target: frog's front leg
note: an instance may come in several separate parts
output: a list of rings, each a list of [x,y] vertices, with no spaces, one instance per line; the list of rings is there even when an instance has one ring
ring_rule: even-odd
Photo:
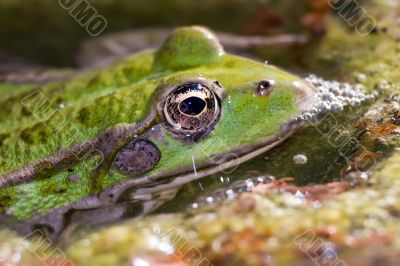
[[[97,208],[83,209],[79,209],[69,212],[65,215],[66,219],[62,223],[63,229],[57,233],[61,234],[59,238],[60,242],[65,243],[69,243],[69,237],[77,230],[83,230],[88,229],[94,226],[117,221],[123,219],[135,218],[146,215],[158,208],[165,203],[175,198],[176,194],[180,189],[180,187],[176,187],[168,190],[160,191],[159,193],[150,195],[143,195],[139,198],[128,194],[126,198],[120,198],[118,202],[111,204],[105,204],[102,202]]]
[[[67,243],[71,235],[77,230],[83,228],[90,228],[94,226],[117,221],[123,219],[133,218],[145,215],[156,209],[166,202],[173,199],[180,188],[173,188],[175,189],[166,190],[156,194],[146,196],[142,195],[141,199],[135,197],[131,194],[124,194],[125,197],[119,199],[119,201],[111,204],[100,200],[97,196],[88,196],[71,205],[65,206],[55,210],[45,215],[37,215],[31,218],[27,221],[12,222],[11,228],[23,235],[27,235],[38,230],[47,236],[46,238],[54,240],[58,239],[62,243]],[[0,222],[3,220],[0,214]]]

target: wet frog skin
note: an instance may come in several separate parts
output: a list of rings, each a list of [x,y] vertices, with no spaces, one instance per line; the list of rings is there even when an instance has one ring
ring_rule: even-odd
[[[58,231],[56,224],[64,223],[65,214],[75,211],[106,209],[109,215],[123,216],[126,208],[119,209],[116,204],[130,202],[143,201],[142,211],[153,209],[157,206],[156,200],[171,197],[171,191],[185,183],[234,166],[254,157],[278,144],[300,126],[301,122],[297,119],[314,100],[314,88],[299,78],[276,67],[225,53],[217,38],[207,29],[195,26],[176,29],[158,50],[150,50],[135,54],[108,68],[80,75],[66,82],[51,83],[40,86],[7,84],[0,84],[0,219],[4,222],[32,221],[32,230],[36,224],[52,224],[52,230]],[[97,219],[102,221],[102,216],[98,214]]]

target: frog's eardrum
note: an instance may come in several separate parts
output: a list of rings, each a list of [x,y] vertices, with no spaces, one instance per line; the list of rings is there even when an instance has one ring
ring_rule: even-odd
[[[158,148],[150,141],[143,139],[138,139],[136,138],[127,145],[120,150],[115,157],[114,164],[113,164],[116,169],[125,174],[130,174],[134,175],[138,174],[142,174],[152,169],[160,160],[161,154]]]

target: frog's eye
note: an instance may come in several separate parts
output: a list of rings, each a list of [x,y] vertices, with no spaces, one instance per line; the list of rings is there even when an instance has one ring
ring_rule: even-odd
[[[165,101],[163,112],[167,122],[173,129],[185,133],[193,133],[202,131],[208,128],[218,119],[220,111],[220,102],[218,97],[214,91],[205,84],[198,82],[194,82],[192,83],[186,83],[178,86],[170,92]],[[212,85],[220,86],[218,81]]]

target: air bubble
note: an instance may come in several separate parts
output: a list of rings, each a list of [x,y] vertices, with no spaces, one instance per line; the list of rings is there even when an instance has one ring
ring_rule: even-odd
[[[308,159],[306,155],[302,154],[298,154],[294,156],[293,159],[294,163],[300,165],[306,164]]]
[[[366,81],[367,77],[365,74],[361,73],[357,75],[356,78],[356,82],[361,83]]]

